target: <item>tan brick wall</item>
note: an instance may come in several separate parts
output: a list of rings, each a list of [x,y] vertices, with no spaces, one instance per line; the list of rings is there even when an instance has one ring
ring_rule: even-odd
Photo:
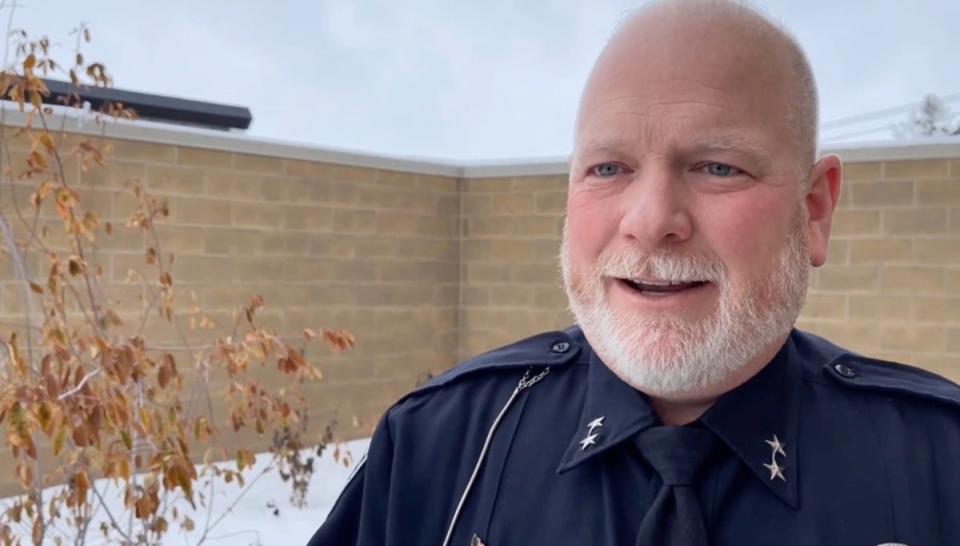
[[[367,436],[384,409],[430,372],[444,369],[455,363],[458,347],[459,249],[459,183],[453,178],[117,140],[106,169],[83,172],[71,163],[66,174],[82,198],[115,226],[115,235],[100,239],[98,256],[108,297],[133,329],[142,307],[139,286],[127,283],[131,270],[156,277],[144,264],[145,245],[140,235],[121,227],[134,208],[134,199],[123,183],[130,178],[140,179],[153,195],[169,201],[170,218],[158,225],[162,255],[174,254],[173,276],[179,310],[185,312],[198,304],[219,324],[213,331],[190,331],[186,315],[180,321],[191,343],[209,343],[230,329],[234,313],[255,293],[267,299],[262,320],[274,330],[299,337],[304,328],[347,328],[357,337],[357,348],[341,356],[331,356],[317,344],[306,354],[318,358],[326,380],[311,389],[316,425],[336,418],[340,437]],[[5,253],[0,259],[0,322],[5,335],[21,320],[21,291]],[[181,345],[174,328],[160,319],[149,320],[146,337],[155,345]],[[20,184],[12,197],[5,182],[0,197],[5,214],[13,211],[14,200],[26,209],[31,185]],[[53,227],[52,245],[62,249],[66,244],[50,211],[40,221]],[[180,351],[181,368],[190,366],[190,352]],[[42,272],[37,256],[29,257],[34,272]],[[254,447],[265,447],[267,439],[255,441]]]
[[[85,172],[70,164],[66,172],[86,201],[119,227],[135,205],[123,182],[135,177],[170,204],[171,217],[159,227],[163,253],[176,254],[173,276],[182,310],[199,304],[221,325],[214,332],[187,333],[192,342],[209,341],[231,324],[233,312],[255,293],[266,297],[265,322],[278,331],[296,334],[306,327],[348,328],[358,337],[357,349],[341,357],[330,357],[313,348],[307,355],[318,358],[326,378],[311,391],[316,422],[337,418],[341,437],[365,436],[385,408],[425,376],[446,369],[458,360],[539,331],[566,326],[572,321],[560,284],[557,261],[567,182],[565,175],[458,179],[178,146],[116,140],[108,169]],[[845,166],[845,190],[836,216],[829,265],[815,272],[800,326],[871,355],[913,363],[960,380],[960,160],[856,162]],[[139,235],[118,228],[112,237],[101,239],[98,255],[108,292],[125,318],[133,319],[141,307],[139,287],[125,283],[130,270],[143,270],[144,243]],[[0,320],[6,333],[21,319],[21,294],[8,259],[0,257]],[[147,337],[157,343],[177,343],[175,329],[159,320],[149,321]],[[14,197],[5,183],[0,202],[3,212],[12,213],[14,200],[24,205],[31,188],[20,184]],[[67,243],[55,234],[48,243],[61,248]],[[41,271],[39,256],[30,256],[32,270]],[[13,147],[13,161],[22,160],[24,150]],[[40,221],[56,228],[57,221],[45,214]]]
[[[511,178],[469,179],[463,183],[461,256],[462,280],[460,318],[460,357],[464,358],[536,332],[565,326],[571,322],[559,278],[557,262],[567,181],[566,176],[544,176]]]
[[[798,325],[865,354],[919,365],[960,381],[960,160],[925,160],[919,161],[861,162],[844,165],[845,186],[835,220],[828,264],[812,274],[810,295]],[[565,176],[539,177],[473,179],[465,182],[463,193],[461,320],[461,357],[467,356],[542,330],[570,324],[556,263],[566,183]]]
[[[845,194],[837,213],[837,223],[828,264],[814,275],[811,297],[799,325],[866,354],[919,365],[960,381],[960,286],[950,281],[960,273],[960,171],[955,160],[925,160],[861,163],[845,166]]]

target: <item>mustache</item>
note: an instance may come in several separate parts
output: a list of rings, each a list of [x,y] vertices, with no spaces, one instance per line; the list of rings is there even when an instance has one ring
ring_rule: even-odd
[[[726,276],[726,269],[722,262],[712,256],[684,254],[666,251],[647,253],[628,251],[613,251],[607,248],[598,258],[595,271],[601,276],[624,278],[648,278],[679,282],[707,281],[712,282],[722,281]]]

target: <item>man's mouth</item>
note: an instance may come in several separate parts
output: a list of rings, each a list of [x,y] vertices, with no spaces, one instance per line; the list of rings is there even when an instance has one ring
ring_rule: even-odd
[[[616,278],[616,281],[636,292],[646,295],[656,296],[674,294],[699,288],[705,286],[710,281],[682,281],[662,280],[640,279]]]

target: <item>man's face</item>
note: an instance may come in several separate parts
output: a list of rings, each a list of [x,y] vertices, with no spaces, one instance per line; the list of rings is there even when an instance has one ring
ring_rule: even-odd
[[[758,66],[755,56],[721,40],[712,49],[687,51],[675,43],[677,54],[663,54],[667,46],[651,37],[651,47],[609,52],[595,70],[583,99],[571,169],[562,257],[564,280],[572,310],[598,355],[625,381],[650,395],[684,399],[723,392],[726,381],[773,345],[779,346],[802,307],[810,261],[806,233],[807,213],[802,200],[805,169],[799,164],[796,144],[785,120],[787,94],[779,71]]]

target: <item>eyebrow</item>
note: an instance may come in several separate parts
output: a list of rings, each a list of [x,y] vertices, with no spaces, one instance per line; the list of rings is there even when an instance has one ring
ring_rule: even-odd
[[[704,139],[695,141],[688,151],[690,153],[698,153],[714,151],[739,153],[746,155],[760,163],[760,167],[766,170],[771,168],[774,163],[773,158],[768,150],[764,147],[748,139],[732,136],[723,136]]]

